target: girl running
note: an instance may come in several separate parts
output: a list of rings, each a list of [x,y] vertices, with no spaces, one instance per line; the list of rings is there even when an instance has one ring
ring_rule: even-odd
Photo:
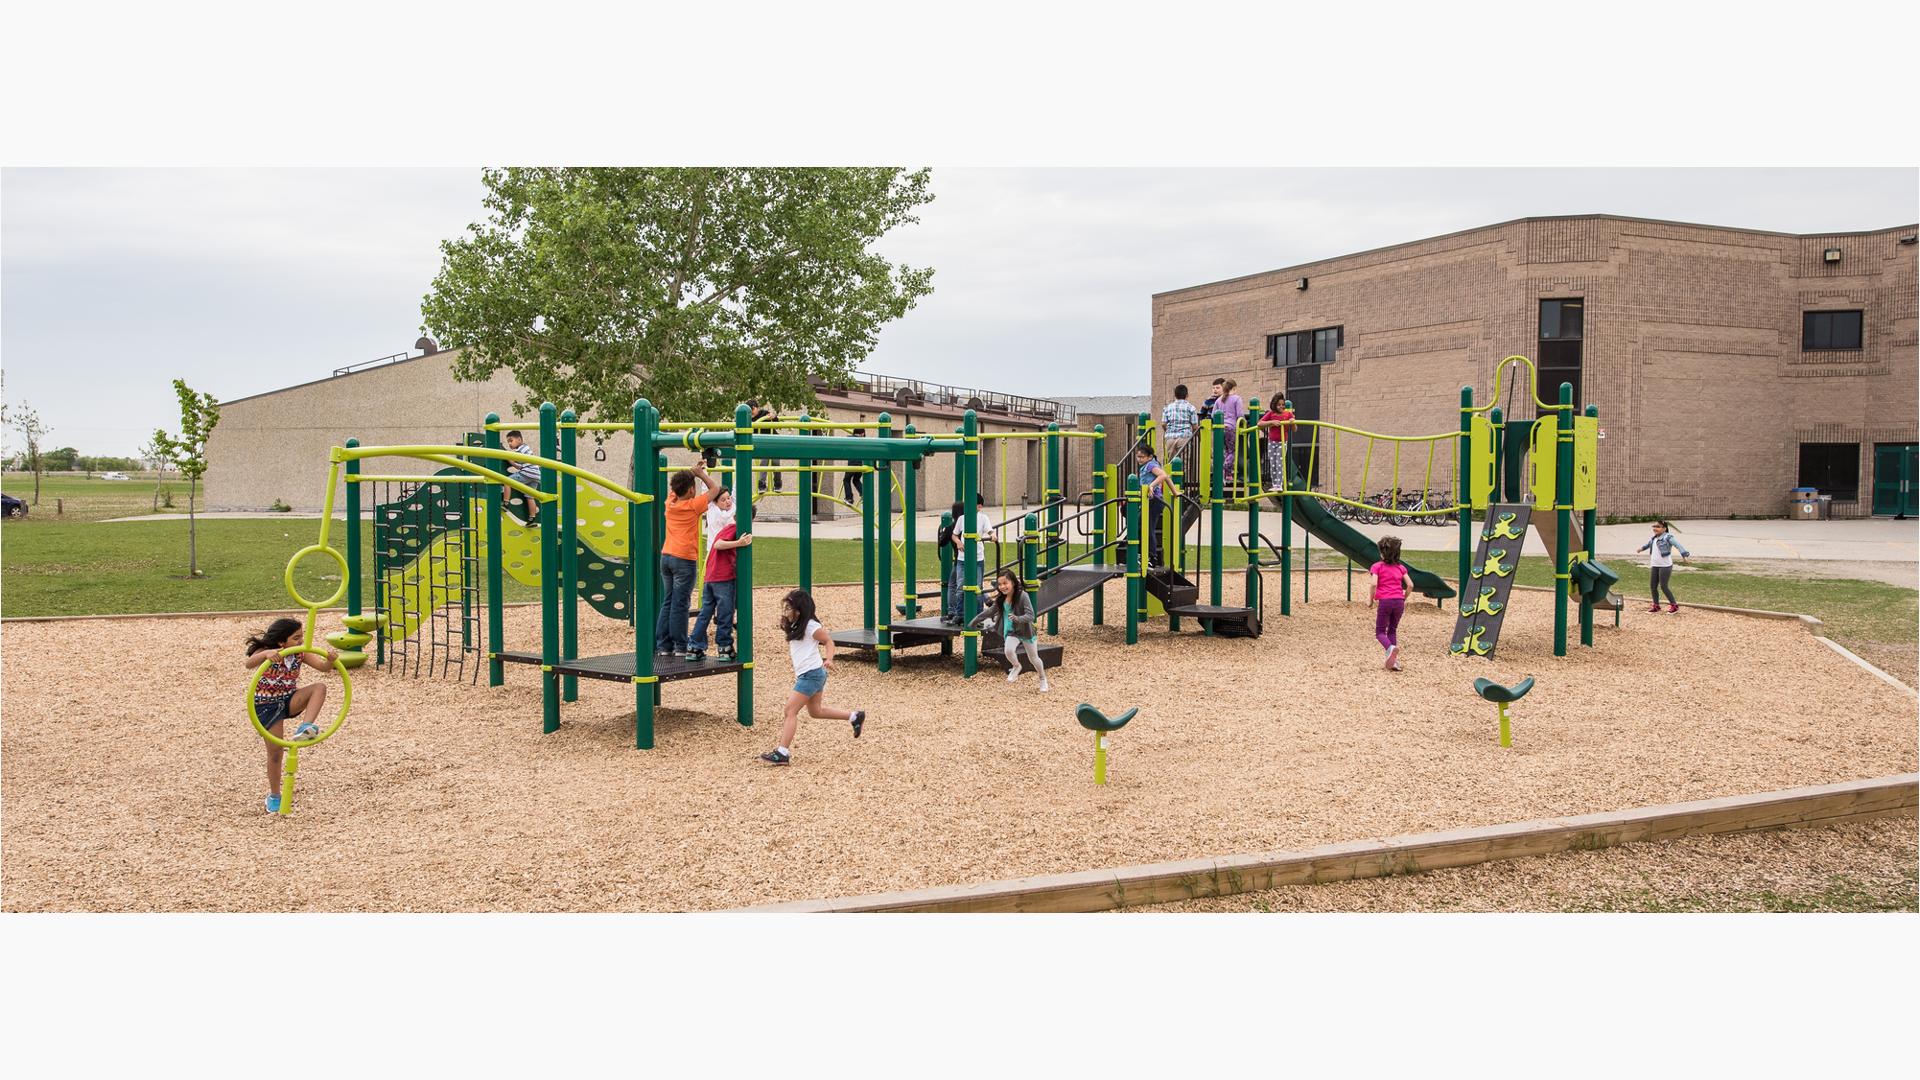
[[[289,715],[298,714],[301,721],[288,738],[298,741],[319,735],[317,720],[326,698],[326,685],[318,684],[298,688],[301,665],[320,670],[332,670],[339,652],[328,646],[324,659],[308,653],[279,657],[279,651],[298,643],[303,624],[297,619],[283,616],[246,641],[246,668],[255,670],[264,660],[272,663],[255,688],[254,707],[262,726],[270,732]],[[274,742],[266,742],[268,792],[264,804],[269,813],[280,812],[279,787],[284,748]]]
[[[1003,652],[1008,664],[1007,682],[1015,682],[1021,672],[1019,651],[1022,644],[1033,667],[1039,675],[1039,690],[1044,693],[1051,690],[1036,642],[1035,611],[1030,595],[1025,589],[1018,575],[1012,569],[1001,569],[995,579],[994,588],[988,595],[986,603],[972,625],[978,627],[996,626],[1003,641]]]
[[[812,717],[850,721],[855,739],[860,736],[866,717],[865,710],[843,711],[825,705],[823,696],[828,674],[833,668],[833,645],[830,635],[817,620],[814,600],[806,590],[796,589],[783,598],[780,625],[788,644],[796,679],[785,708],[785,716],[779,742],[775,749],[760,756],[769,765],[788,766],[802,708]]]
[[[1370,605],[1377,605],[1376,624],[1376,638],[1386,651],[1384,668],[1399,672],[1397,629],[1405,609],[1405,601],[1411,580],[1410,572],[1400,560],[1402,542],[1398,537],[1386,536],[1378,541],[1381,559],[1368,569],[1375,581]]]
[[[1673,564],[1672,552],[1678,549],[1683,559],[1690,559],[1690,552],[1671,535],[1672,527],[1668,522],[1661,520],[1654,523],[1652,535],[1647,543],[1636,550],[1649,552],[1650,586],[1652,604],[1648,612],[1657,613],[1661,610],[1660,595],[1664,591],[1668,601],[1668,613],[1678,613],[1677,601],[1670,587],[1670,580]]]

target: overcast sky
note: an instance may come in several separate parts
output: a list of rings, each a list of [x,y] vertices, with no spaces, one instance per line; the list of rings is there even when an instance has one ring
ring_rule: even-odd
[[[935,292],[884,334],[866,370],[1040,396],[1146,391],[1151,293],[1525,216],[1600,212],[1796,232],[1862,230],[1915,222],[1919,191],[1914,170],[934,169],[935,203],[881,246],[892,259],[936,268]],[[95,453],[132,453],[157,426],[178,424],[169,380],[177,376],[226,400],[327,376],[333,368],[409,349],[420,332],[419,302],[438,266],[438,244],[478,217],[482,189],[475,169],[170,170],[7,170],[0,174],[0,351],[7,401],[33,404],[50,429],[49,444]]]

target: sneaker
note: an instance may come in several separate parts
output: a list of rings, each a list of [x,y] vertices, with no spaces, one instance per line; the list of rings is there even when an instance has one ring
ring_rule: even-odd
[[[1656,602],[1648,609],[1649,613],[1658,613],[1662,610],[1661,605]]]
[[[1012,683],[1016,682],[1021,672],[1020,666],[1014,665],[1009,667],[1007,674],[1007,682]]]
[[[1398,667],[1396,658],[1398,649],[1397,644],[1388,646],[1387,649],[1384,667],[1389,670],[1394,670]]]
[[[862,732],[867,715],[864,710],[854,710],[850,719],[854,738],[859,738]]]
[[[1397,672],[1403,670],[1400,664],[1397,660],[1391,665],[1391,670]]]
[[[790,754],[784,753],[777,749],[760,755],[760,760],[770,765],[783,766],[790,764],[791,760]]]
[[[1668,613],[1677,613],[1678,609],[1677,603],[1670,603],[1668,607]]]
[[[1039,691],[1045,693],[1050,691],[1050,684],[1043,674],[1039,686]]]
[[[737,661],[737,650],[733,648],[722,648],[718,650],[717,657],[718,661],[731,663]]]
[[[676,655],[676,650],[669,648],[656,648],[655,657],[670,657]]]
[[[272,814],[277,814],[280,812],[281,800],[280,795],[276,794],[265,797],[264,803],[265,809]]]
[[[682,655],[685,661],[692,662],[700,662],[705,660],[705,650],[697,649],[690,649]]]
[[[299,740],[313,738],[321,733],[316,723],[308,722],[300,725],[293,731],[293,740]]]

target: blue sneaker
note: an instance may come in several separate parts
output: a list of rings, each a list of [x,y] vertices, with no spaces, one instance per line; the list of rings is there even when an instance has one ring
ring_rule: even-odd
[[[770,765],[783,766],[790,764],[792,756],[777,749],[760,755],[760,760]]]
[[[309,722],[298,725],[293,734],[293,739],[298,740],[316,737],[320,734],[320,730],[316,724]]]
[[[281,799],[279,795],[275,794],[266,797],[264,801],[265,808],[269,813],[276,814],[280,813]]]

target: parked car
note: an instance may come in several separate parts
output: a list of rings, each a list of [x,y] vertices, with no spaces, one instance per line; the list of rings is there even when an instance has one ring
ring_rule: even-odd
[[[130,479],[128,475],[122,472],[115,471],[102,473],[100,478],[104,480],[123,481]]]
[[[24,518],[29,511],[26,503],[13,495],[0,493],[0,511],[8,518]]]

